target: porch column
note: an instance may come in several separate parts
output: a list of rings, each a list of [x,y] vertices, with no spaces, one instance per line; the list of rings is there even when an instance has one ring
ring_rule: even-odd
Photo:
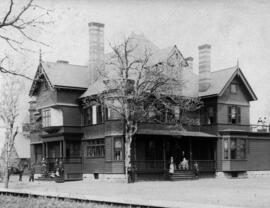
[[[45,143],[45,148],[46,154],[45,152],[46,157],[47,159],[49,155],[48,154],[48,143]]]
[[[190,137],[189,139],[189,148],[190,156],[189,160],[191,163],[192,159],[192,141]],[[191,165],[191,164],[190,163],[190,165]]]
[[[164,165],[163,163],[164,167],[164,172],[166,169],[166,157],[165,144],[165,140],[163,136],[163,157]]]
[[[59,144],[60,148],[60,158],[64,157],[63,156],[63,150],[62,152],[63,148],[62,149],[63,145],[63,141],[60,141],[60,146]]]
[[[42,143],[42,157],[46,158],[46,143]]]
[[[66,142],[67,141],[63,140],[63,158],[66,158]]]

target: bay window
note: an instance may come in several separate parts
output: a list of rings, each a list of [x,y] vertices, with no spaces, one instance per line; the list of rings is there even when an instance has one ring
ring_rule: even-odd
[[[224,138],[223,141],[223,153],[224,157],[222,157],[226,160],[242,160],[246,159],[246,139],[242,138]]]
[[[50,109],[43,109],[42,112],[42,127],[47,127],[51,126],[51,114]]]

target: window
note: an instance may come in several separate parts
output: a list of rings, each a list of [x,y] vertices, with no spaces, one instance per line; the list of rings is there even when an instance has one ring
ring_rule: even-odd
[[[93,157],[91,158],[98,157],[104,157],[105,155],[105,148],[104,139],[95,139],[93,140],[87,141],[86,154],[87,157]]]
[[[67,142],[66,145],[66,155],[67,159],[69,157],[80,157],[80,142]]]
[[[207,124],[214,124],[216,122],[216,118],[215,111],[214,107],[210,106],[211,107],[207,107]]]
[[[123,156],[122,151],[123,153],[122,148],[123,150],[122,145],[123,147],[122,141],[122,137],[115,137],[114,140],[114,160],[120,161],[118,160],[123,160]]]
[[[223,145],[224,151],[224,159],[237,160],[241,160],[246,159],[246,139],[238,138],[224,138],[223,142],[224,146]]]
[[[84,123],[86,125],[91,125],[100,124],[104,122],[103,107],[100,105],[93,105],[95,106],[91,106],[83,110]]]
[[[228,109],[228,123],[233,124],[240,124],[241,122],[241,108],[238,106],[229,106]]]
[[[91,125],[92,123],[92,107],[87,107],[89,108],[84,109],[83,113],[84,115],[84,124],[87,125]]]
[[[230,87],[230,92],[234,94],[238,93],[237,92],[237,84],[231,84]]]
[[[246,140],[244,139],[235,138],[231,138],[231,159],[246,159]]]
[[[35,158],[35,163],[37,163],[41,162],[43,156],[42,151],[42,144],[38,144],[34,145],[35,150],[34,148]]]
[[[224,159],[229,159],[229,139],[227,138],[225,139],[224,140]]]
[[[43,109],[42,112],[42,125],[43,127],[47,127],[51,125],[51,116],[50,109]]]

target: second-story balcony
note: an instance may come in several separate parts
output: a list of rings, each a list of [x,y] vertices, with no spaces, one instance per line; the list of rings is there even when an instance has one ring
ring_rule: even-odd
[[[196,131],[200,131],[210,133],[216,134],[217,133],[220,131],[234,131],[241,132],[256,133],[261,134],[266,133],[270,133],[270,126],[268,125],[264,125],[252,124],[248,125],[238,124],[231,124],[217,123],[219,124],[200,125],[186,126],[185,128],[188,130]]]

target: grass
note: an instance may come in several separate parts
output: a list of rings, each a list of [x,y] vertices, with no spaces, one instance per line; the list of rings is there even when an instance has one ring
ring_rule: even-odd
[[[0,200],[1,208],[38,208],[64,208],[62,207],[69,208],[104,208],[109,206],[105,204],[99,204],[87,202],[79,202],[68,200],[61,200],[54,198],[48,198],[42,197],[38,198],[28,197],[20,197],[14,196],[0,195]],[[110,207],[112,207],[119,208],[124,206],[111,206],[111,204]]]

